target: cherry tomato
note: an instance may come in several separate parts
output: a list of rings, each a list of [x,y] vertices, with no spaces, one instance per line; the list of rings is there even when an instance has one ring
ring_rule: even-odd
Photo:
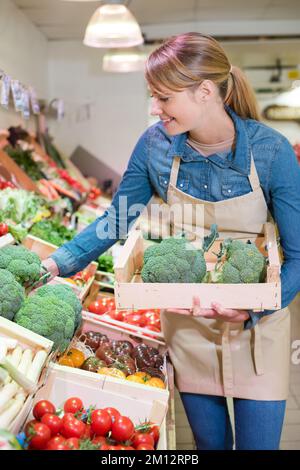
[[[100,450],[104,451],[109,450],[111,450],[111,446],[107,444],[103,444],[100,449]]]
[[[142,315],[138,314],[129,314],[131,315],[127,315],[125,318],[126,323],[137,326],[142,327],[144,327],[146,324],[146,320]]]
[[[90,312],[95,313],[93,314],[101,315],[107,312],[108,312],[109,308],[108,303],[109,299],[103,298],[104,299],[97,300],[91,303],[88,308]]]
[[[63,419],[62,422],[61,434],[66,438],[68,438],[75,437],[80,438],[84,435],[86,427],[84,423],[76,418],[74,416],[72,420],[72,418]]]
[[[5,223],[0,223],[0,236],[4,236],[4,235],[8,234],[9,230],[8,225]]]
[[[99,450],[103,447],[101,446],[107,445],[106,438],[103,436],[97,436],[92,439],[92,444],[97,445],[99,445]]]
[[[91,415],[91,426],[92,430],[96,435],[100,436],[104,436],[111,430],[112,422],[111,415],[106,411],[101,409],[99,410],[94,410]]]
[[[154,447],[148,444],[140,444],[137,448],[136,446],[136,450],[155,450]]]
[[[58,434],[59,433],[62,426],[62,420],[58,416],[54,414],[47,413],[42,417],[41,422],[44,424],[48,426],[51,432],[51,436],[54,436]]]
[[[66,444],[69,450],[78,450],[79,448],[79,442],[80,442],[78,438],[74,437],[73,437],[66,440]]]
[[[128,417],[124,416],[119,416],[113,423],[111,429],[111,435],[112,439],[117,440],[115,441],[121,442],[129,440],[133,436],[134,432],[134,426],[132,422]]]
[[[152,436],[154,440],[154,444],[158,444],[157,443],[160,437],[159,427],[155,425],[150,425],[151,427],[151,429],[148,434]]]
[[[64,409],[65,413],[75,413],[79,411],[83,408],[83,403],[81,399],[77,397],[71,397],[66,401],[64,405]]]
[[[93,437],[94,433],[91,428],[91,424],[85,424],[85,429],[84,433],[82,437],[82,439],[89,439]]]
[[[41,423],[37,422],[39,423],[33,423],[29,426],[27,428],[26,432],[26,436],[29,442],[29,448],[32,449],[39,450],[43,450],[46,446],[51,437],[51,432],[49,428],[45,424]]]
[[[56,410],[53,404],[50,402],[46,400],[42,400],[35,404],[35,405],[33,409],[33,416],[38,420],[40,420],[44,414],[48,413],[53,414],[55,414]]]
[[[127,314],[127,311],[122,310],[118,311],[114,310],[111,310],[109,313],[109,315],[112,319],[123,322]]]
[[[54,436],[56,437],[52,437],[48,442],[46,446],[46,450],[69,450],[69,447],[68,447],[65,439],[61,436]]]
[[[112,422],[116,421],[114,420],[117,419],[120,415],[121,417],[121,415],[118,410],[114,409],[116,408],[109,407],[108,408],[104,408],[103,410],[109,413],[111,417]]]
[[[138,432],[136,432],[133,438],[132,444],[136,449],[139,445],[144,444],[146,444],[151,446],[154,447],[154,441],[153,437],[149,434]]]

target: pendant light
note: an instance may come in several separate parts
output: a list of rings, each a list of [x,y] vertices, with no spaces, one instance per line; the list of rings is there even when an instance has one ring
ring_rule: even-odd
[[[128,8],[119,1],[113,0],[99,7],[92,16],[86,29],[84,41],[83,42],[86,46],[102,48],[108,48],[131,47],[144,43],[140,28],[135,18],[128,9]]]
[[[122,73],[143,71],[145,66],[146,54],[139,49],[129,48],[121,48],[123,49],[110,50],[104,55],[102,64],[104,72],[113,72]]]

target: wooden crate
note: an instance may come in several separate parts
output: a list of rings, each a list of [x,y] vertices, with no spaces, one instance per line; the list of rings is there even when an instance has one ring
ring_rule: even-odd
[[[132,308],[136,309],[151,308],[191,308],[193,304],[193,296],[199,296],[202,308],[211,308],[211,302],[219,302],[224,308],[249,309],[260,311],[267,309],[280,309],[281,303],[280,261],[275,230],[274,226],[267,222],[264,226],[264,235],[252,239],[263,254],[268,256],[269,262],[267,270],[267,278],[265,283],[247,284],[222,284],[188,283],[143,283],[140,273],[143,265],[144,241],[141,232],[137,230],[131,232],[115,265],[115,294],[116,308],[121,309]],[[206,256],[208,270],[212,270],[218,258],[213,254],[218,252],[221,241],[216,241]]]
[[[31,251],[35,253],[39,256],[42,261],[49,257],[53,252],[57,250],[57,246],[50,243],[34,236],[32,235],[27,235],[25,239],[23,240],[22,244]]]
[[[5,247],[6,246],[11,245],[15,243],[15,240],[13,236],[9,233],[0,237],[0,249]]]

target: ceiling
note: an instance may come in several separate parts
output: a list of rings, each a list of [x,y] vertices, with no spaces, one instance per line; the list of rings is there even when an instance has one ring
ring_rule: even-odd
[[[173,26],[178,23],[186,23],[189,29],[198,22],[227,23],[237,22],[237,26],[243,22],[249,22],[249,31],[244,34],[255,34],[255,24],[259,22],[274,22],[273,34],[282,34],[282,30],[277,27],[284,22],[294,22],[300,19],[300,0],[252,0],[248,2],[243,0],[131,0],[122,2],[129,4],[129,8],[137,19],[147,37],[149,32],[149,27],[153,27],[157,37],[162,38],[168,35],[166,25]],[[11,0],[38,28],[49,40],[82,40],[88,22],[97,7],[104,3],[100,1],[74,2],[59,0]],[[165,26],[159,29],[160,23]],[[181,31],[174,30],[174,34]],[[300,36],[300,25],[298,31]]]

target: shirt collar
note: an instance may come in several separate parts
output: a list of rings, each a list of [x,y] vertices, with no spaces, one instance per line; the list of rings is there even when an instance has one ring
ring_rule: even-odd
[[[249,175],[251,166],[251,148],[245,122],[245,120],[240,117],[229,107],[225,105],[225,109],[232,119],[235,127],[236,136],[235,151],[229,155],[229,166],[233,169],[245,175]],[[180,156],[183,161],[189,162],[200,158],[197,151],[186,145],[187,133],[183,133],[173,137],[171,145],[168,154],[173,157],[176,156]]]

